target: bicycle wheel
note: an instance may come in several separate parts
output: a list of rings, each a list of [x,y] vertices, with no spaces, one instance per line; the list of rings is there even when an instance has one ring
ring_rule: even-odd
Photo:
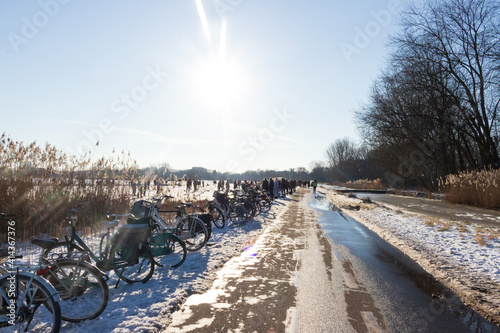
[[[197,251],[201,249],[207,242],[209,238],[208,231],[204,223],[198,218],[191,216],[187,215],[182,218],[176,228],[176,235],[186,243],[186,247],[188,251]]]
[[[104,310],[108,303],[109,295],[108,286],[100,271],[90,264],[86,262],[70,259],[62,259],[52,264],[52,268],[45,276],[57,291],[60,297],[61,316],[64,321],[77,322],[98,317]]]
[[[67,242],[59,242],[51,246],[45,250],[42,260],[44,264],[52,262],[56,260],[67,258],[73,258],[80,259],[86,254],[84,249],[80,245],[72,243],[69,244],[69,250]]]
[[[246,211],[246,214],[247,220],[252,219],[255,217],[256,213],[256,209],[255,205],[251,202],[249,201],[245,201],[243,204],[244,207]]]
[[[110,253],[110,266],[119,277],[128,283],[140,282],[145,283],[150,279],[154,272],[154,257],[146,244],[141,244],[139,259],[131,261],[129,257],[130,249],[129,249],[118,242],[112,245]]]
[[[266,200],[260,200],[259,203],[259,208],[261,213],[266,213],[270,211],[271,205],[270,201]]]
[[[111,244],[111,237],[109,233],[104,233],[106,234],[103,234],[100,241],[99,250],[99,256],[101,260],[104,260],[108,258]]]
[[[253,201],[253,203],[255,210],[255,216],[257,216],[261,214],[261,209],[260,202],[256,200],[257,201]]]
[[[60,331],[61,323],[61,311],[59,303],[59,298],[55,290],[48,282],[37,276],[33,277],[33,273],[20,272],[17,274],[13,275],[17,283],[19,289],[17,295],[9,295],[9,290],[12,291],[12,287],[15,288],[10,275],[3,276],[0,280],[0,326],[2,332],[24,332],[29,330],[39,332],[56,333]],[[11,311],[14,311],[14,320],[10,318]],[[14,310],[12,310],[11,304],[15,304]]]
[[[186,258],[187,254],[187,250],[185,242],[176,236],[172,235],[167,239],[166,246],[168,247],[169,251],[163,260],[166,264],[166,265],[171,267],[176,268],[183,264]]]
[[[247,220],[247,215],[245,207],[242,205],[235,205],[230,212],[229,218],[230,218],[233,224],[239,225],[244,224]]]
[[[210,216],[211,214],[212,221],[215,226],[220,229],[223,229],[225,225],[225,218],[220,208],[214,206],[210,206],[208,209]]]

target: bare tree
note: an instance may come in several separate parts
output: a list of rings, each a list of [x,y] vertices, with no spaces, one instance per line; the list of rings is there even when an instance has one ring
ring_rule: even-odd
[[[500,99],[499,53],[500,41],[498,14],[498,1],[472,0],[442,1],[424,3],[421,7],[412,6],[405,14],[401,31],[394,39],[390,65],[373,86],[370,102],[357,113],[357,121],[363,137],[372,149],[372,156],[390,173],[406,179],[416,179],[425,187],[432,190],[437,188],[437,180],[440,176],[466,169],[473,169],[491,166],[500,167],[498,130],[500,125],[498,110]]]
[[[476,143],[482,167],[493,165],[500,168],[500,159],[498,151],[498,140],[495,135],[499,125],[498,109],[500,104],[500,78],[499,73],[500,51],[500,40],[499,5],[497,0],[463,0],[443,1],[425,3],[421,8],[414,6],[405,13],[402,32],[393,40],[400,51],[396,54],[400,61],[411,62],[413,57],[422,59],[446,76],[448,83],[444,88],[448,89],[448,94],[456,97],[455,106],[467,129],[461,132]]]
[[[355,160],[359,158],[359,151],[355,143],[351,141],[347,138],[338,139],[327,148],[326,153],[327,159],[330,167],[338,167],[344,164],[349,161]]]

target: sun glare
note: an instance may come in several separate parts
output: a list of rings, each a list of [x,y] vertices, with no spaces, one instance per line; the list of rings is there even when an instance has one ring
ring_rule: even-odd
[[[204,102],[208,103],[209,105],[218,107],[227,106],[232,103],[243,97],[244,87],[244,82],[242,73],[234,66],[230,63],[222,59],[214,58],[203,62],[196,74],[196,85],[199,93]]]

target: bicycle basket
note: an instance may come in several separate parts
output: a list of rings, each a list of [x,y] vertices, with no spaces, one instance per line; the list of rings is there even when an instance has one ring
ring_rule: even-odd
[[[170,254],[172,251],[170,247],[170,239],[172,235],[172,231],[164,230],[159,230],[158,233],[154,234],[151,239],[150,246],[151,251],[154,257],[155,256],[160,256]]]
[[[152,205],[152,203],[144,200],[140,200],[136,202],[135,202],[132,207],[131,212],[135,217],[140,218],[146,217],[149,216],[150,209]]]

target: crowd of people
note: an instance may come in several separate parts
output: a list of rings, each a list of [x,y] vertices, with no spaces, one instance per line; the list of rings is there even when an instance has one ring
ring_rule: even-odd
[[[315,193],[317,184],[316,180],[312,181],[308,180],[296,180],[277,177],[267,179],[267,177],[259,182],[255,181],[227,180],[213,180],[213,184],[217,187],[218,191],[241,190],[245,192],[248,188],[260,187],[269,193],[271,198],[274,199],[284,197],[288,194],[293,194],[297,187],[302,187],[309,188],[312,186]],[[145,195],[146,191],[150,189],[150,180],[142,182],[140,180],[136,182],[131,182],[132,188],[132,195],[135,196],[141,197]],[[186,193],[189,195],[191,191],[196,192],[199,187],[205,187],[205,181],[203,181],[192,179],[186,179]],[[162,183],[154,180],[154,186],[156,186],[157,194],[161,192]]]

